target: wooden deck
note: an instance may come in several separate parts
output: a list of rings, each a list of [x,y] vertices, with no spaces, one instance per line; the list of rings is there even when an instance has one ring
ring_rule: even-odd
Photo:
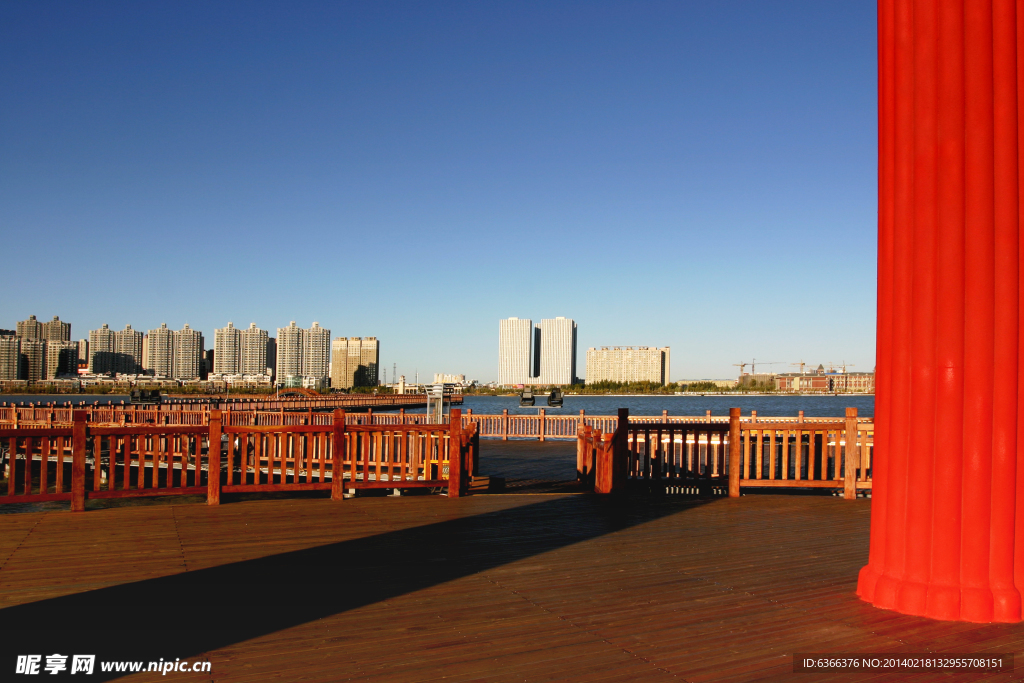
[[[854,597],[857,572],[866,559],[870,501],[807,496],[751,496],[697,500],[678,497],[508,494],[452,499],[430,496],[360,498],[341,502],[310,498],[245,501],[214,507],[179,500],[96,509],[77,515],[56,511],[0,514],[0,652],[6,680],[17,654],[96,654],[99,660],[210,659],[212,674],[140,674],[131,680],[304,681],[583,681],[938,680],[942,674],[793,674],[793,652],[1014,652],[1024,674],[1024,626],[934,622],[875,609]],[[985,680],[1018,680],[1016,673],[989,675]],[[982,678],[959,673],[956,681]],[[110,680],[98,672],[88,680]]]

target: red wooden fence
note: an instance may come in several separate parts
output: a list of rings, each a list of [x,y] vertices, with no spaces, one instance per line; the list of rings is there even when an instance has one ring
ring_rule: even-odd
[[[577,475],[581,481],[592,482],[596,492],[606,493],[634,482],[705,492],[718,490],[737,497],[742,487],[830,488],[843,491],[845,499],[855,498],[858,490],[870,490],[873,443],[873,424],[858,420],[856,408],[847,408],[846,418],[803,421],[758,420],[756,414],[743,421],[738,409],[732,409],[728,422],[656,423],[631,419],[625,409],[620,410],[614,435],[584,425],[578,432]]]
[[[224,413],[212,410],[205,425],[99,425],[87,423],[86,411],[75,411],[71,427],[0,429],[7,495],[0,495],[0,504],[71,499],[72,511],[84,510],[86,499],[163,495],[206,494],[210,504],[219,504],[221,492],[332,490],[332,498],[341,499],[345,489],[386,488],[403,489],[428,487],[447,488],[449,497],[464,495],[478,462],[479,438],[474,424],[463,428],[460,411],[455,409],[450,423],[426,425],[347,425],[344,411],[336,410],[329,424],[267,425],[222,425]]]

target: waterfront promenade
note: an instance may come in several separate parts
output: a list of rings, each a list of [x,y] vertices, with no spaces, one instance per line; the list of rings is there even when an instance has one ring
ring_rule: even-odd
[[[336,502],[321,498],[236,501],[213,507],[185,499],[103,509],[110,501],[90,501],[91,513],[21,512],[0,515],[0,650],[7,667],[18,653],[95,653],[100,660],[210,659],[211,674],[175,674],[183,680],[252,681],[694,681],[792,680],[793,652],[1023,652],[1024,626],[941,622],[904,616],[871,607],[853,595],[857,574],[867,557],[869,501],[810,496],[754,496],[708,499],[663,496],[527,495],[504,494],[452,499],[434,496],[368,497]],[[799,680],[936,680],[937,675],[802,674]],[[1012,673],[985,677],[985,681],[1018,680]],[[153,673],[131,680],[168,680]]]

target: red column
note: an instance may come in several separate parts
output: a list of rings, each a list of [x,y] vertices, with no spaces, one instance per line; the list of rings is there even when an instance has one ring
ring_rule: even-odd
[[[858,595],[876,606],[928,617],[980,622],[1021,620],[1020,588],[1024,585],[1024,464],[1024,439],[1017,440],[1017,424],[1024,424],[1024,402],[1019,402],[1019,342],[1021,254],[1019,205],[1018,88],[1018,33],[1024,30],[1024,15],[1013,0],[879,0],[879,248],[875,457],[869,564],[860,573]]]

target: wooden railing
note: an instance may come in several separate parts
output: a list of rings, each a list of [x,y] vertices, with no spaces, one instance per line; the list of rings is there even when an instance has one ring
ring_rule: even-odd
[[[341,500],[345,489],[386,488],[403,489],[429,487],[446,488],[450,498],[466,493],[470,476],[478,471],[479,437],[474,424],[464,428],[459,410],[454,409],[449,423],[426,425],[348,425],[344,411],[336,410],[328,424],[266,425],[224,425],[222,411],[211,411],[206,425],[191,426],[145,425],[96,425],[88,422],[86,411],[74,411],[71,427],[37,427],[0,430],[0,451],[6,483],[6,495],[0,495],[0,504],[70,499],[73,511],[84,510],[86,499],[163,495],[206,494],[209,504],[219,504],[221,492],[331,490],[332,498]]]
[[[627,409],[620,410],[614,435],[585,425],[578,432],[577,476],[582,481],[593,482],[594,490],[605,493],[633,482],[706,492],[718,490],[737,497],[742,487],[828,488],[842,490],[845,499],[855,498],[858,490],[870,490],[873,453],[873,423],[858,419],[856,408],[847,408],[845,418],[816,418],[809,420],[758,419],[756,413],[744,421],[738,409],[732,409],[728,421],[700,422],[654,422],[629,417]],[[604,469],[614,474],[602,479],[601,457],[611,461]]]
[[[198,425],[208,424],[210,410],[218,409],[229,412],[259,413],[321,412],[329,416],[333,409],[395,407],[425,404],[425,395],[343,395],[318,398],[300,397],[283,397],[279,399],[214,400],[176,401],[152,405],[123,403],[74,407],[56,403],[20,405],[0,405],[0,426],[12,427],[70,425],[73,410],[86,410],[90,423]],[[462,394],[445,397],[454,405],[460,405],[463,400]]]

